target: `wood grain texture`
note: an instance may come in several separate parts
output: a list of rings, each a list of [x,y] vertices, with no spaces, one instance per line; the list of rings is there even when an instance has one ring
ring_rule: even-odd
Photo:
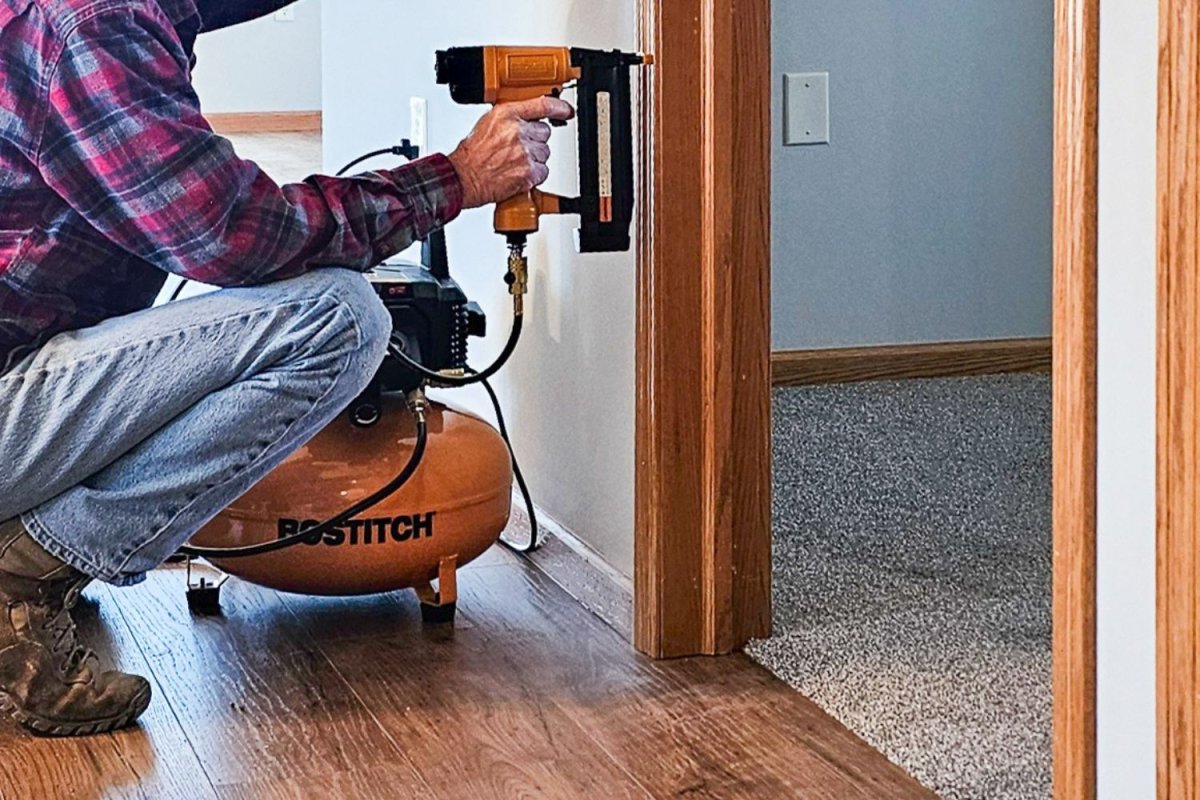
[[[390,800],[427,800],[430,796],[428,787],[405,766],[384,766],[367,770],[335,773],[328,775],[311,775],[300,778],[265,780],[222,786],[217,790],[220,800],[336,800],[357,800],[361,798],[386,798]]]
[[[106,663],[149,677],[156,700],[144,716],[139,729],[83,739],[41,739],[19,734],[5,721],[0,727],[0,797],[4,800],[25,800],[29,798],[77,798],[92,800],[215,800],[216,796],[180,724],[162,698],[163,692],[105,587],[91,587],[74,615],[80,624],[81,639],[94,649]]]
[[[731,138],[733,156],[716,150],[710,157],[731,163],[730,190],[731,214],[715,222],[728,226],[732,241],[726,255],[715,265],[718,290],[711,301],[722,314],[716,334],[717,347],[712,350],[718,385],[725,387],[729,412],[715,407],[714,427],[726,435],[710,440],[714,459],[721,467],[714,475],[712,491],[715,506],[724,509],[724,516],[716,521],[718,531],[727,530],[730,551],[731,617],[712,632],[717,653],[742,646],[750,639],[771,635],[771,561],[772,409],[770,392],[771,308],[771,268],[750,269],[746,265],[770,262],[772,90],[770,80],[760,80],[772,70],[771,3],[760,0],[736,0],[725,13],[732,21],[732,52],[720,54],[713,69],[733,74],[726,96],[734,123]],[[718,117],[729,112],[717,106],[713,111]]]
[[[1200,453],[1196,450],[1200,441],[1200,362],[1197,352],[1200,330],[1200,10],[1194,0],[1161,0],[1160,13],[1158,190],[1159,198],[1158,255],[1158,503],[1157,579],[1158,591],[1158,797],[1162,800],[1190,800],[1200,794],[1200,732],[1196,704],[1200,691],[1198,613],[1200,602],[1200,568],[1198,562]]]
[[[586,669],[570,671],[572,665],[589,662],[595,631],[606,630],[591,618],[554,619],[548,607],[580,608],[552,583],[539,583],[536,595],[509,578],[525,569],[499,566],[463,575],[459,611],[462,624],[452,629],[422,628],[410,635],[385,635],[372,640],[346,640],[335,620],[309,613],[319,601],[289,596],[287,602],[315,640],[328,648],[334,663],[388,732],[402,743],[438,797],[613,797],[644,798],[650,796],[550,699],[562,690],[568,674],[599,680],[603,678]],[[529,630],[541,642],[560,641],[556,653],[524,649]],[[410,597],[396,596],[393,602],[416,609]],[[563,647],[578,655],[564,658]]]
[[[783,797],[824,798],[927,797],[933,796],[802,697],[743,657],[655,662],[634,655],[618,637],[538,571],[498,566],[464,578],[460,610],[472,623],[467,629],[388,637],[387,675],[369,682],[367,676],[378,672],[379,650],[363,639],[348,645],[331,621],[311,616],[305,598],[287,598],[315,641],[337,643],[330,656],[352,685],[370,685],[363,696],[384,727],[405,738],[406,748],[438,795],[454,796],[609,797]],[[456,731],[452,738],[437,731]]]
[[[215,131],[224,135],[254,133],[317,132],[322,130],[322,111],[299,111],[295,112],[248,112],[216,113],[204,115]]]
[[[643,49],[655,54],[656,62],[643,83],[642,215],[637,297],[637,418],[635,422],[635,644],[646,653],[659,657],[704,651],[704,605],[699,583],[704,567],[701,517],[704,507],[702,420],[704,416],[702,337],[703,293],[700,279],[702,215],[702,161],[701,84],[698,59],[700,37],[697,14],[683,25],[663,13],[678,3],[643,0]],[[687,269],[672,268],[668,254],[676,253]]]
[[[766,635],[770,624],[770,553],[769,256],[770,4],[764,0],[713,0],[700,6],[684,0],[642,3],[643,47],[657,58],[644,83],[643,215],[638,285],[637,423],[635,641],[644,652],[660,657],[729,652],[752,637]]]
[[[743,656],[655,661],[642,656],[543,574],[525,565],[499,560],[460,574],[459,620],[454,627],[424,627],[412,592],[334,600],[285,595],[233,581],[224,588],[225,617],[193,619],[186,614],[181,570],[160,570],[141,588],[102,592],[86,630],[117,663],[153,678],[157,696],[144,726],[114,736],[62,741],[31,738],[0,720],[0,795],[7,800],[85,798],[288,800],[318,797],[334,800],[456,800],[770,797],[830,800],[933,798],[932,794],[803,697]]]
[[[774,386],[803,386],[879,380],[954,377],[1005,373],[1050,372],[1052,357],[1052,344],[1049,338],[934,343],[909,345],[790,351],[778,351],[772,354],[772,381]]]
[[[1099,0],[1056,0],[1054,277],[1053,394],[1053,476],[1054,579],[1053,594],[1054,796],[1063,800],[1092,800],[1096,793],[1096,586],[1096,329],[1099,13]]]
[[[155,675],[164,686],[171,709],[184,728],[209,780],[218,790],[233,784],[286,781],[364,771],[395,764],[411,767],[402,749],[385,735],[356,694],[307,636],[277,594],[233,580],[221,591],[225,618],[192,618],[184,602],[182,570],[174,569],[152,573],[146,583],[122,594],[121,611]]]

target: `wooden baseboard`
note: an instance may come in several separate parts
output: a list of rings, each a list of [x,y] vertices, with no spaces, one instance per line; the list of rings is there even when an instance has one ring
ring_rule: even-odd
[[[610,565],[584,542],[538,507],[537,512],[543,543],[540,549],[528,555],[527,561],[564,589],[581,604],[629,641],[633,638],[633,583]],[[520,495],[514,497],[512,514],[506,535],[519,542],[528,541],[529,519]]]
[[[870,380],[948,377],[1021,372],[1049,372],[1051,365],[1051,338],[1046,338],[1000,340],[794,351],[778,351],[772,354],[772,383],[776,386],[795,386],[855,382]]]
[[[215,131],[223,135],[249,133],[304,132],[319,132],[322,128],[322,111],[298,111],[290,112],[216,113],[207,115],[207,119]]]

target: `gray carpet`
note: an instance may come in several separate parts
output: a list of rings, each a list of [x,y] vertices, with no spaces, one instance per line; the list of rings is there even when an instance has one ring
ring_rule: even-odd
[[[977,378],[892,382],[776,390],[774,397],[774,514],[775,636],[748,647],[750,655],[808,696],[947,800],[1036,800],[1050,797],[1050,566],[1050,382],[1047,376],[997,376]]]

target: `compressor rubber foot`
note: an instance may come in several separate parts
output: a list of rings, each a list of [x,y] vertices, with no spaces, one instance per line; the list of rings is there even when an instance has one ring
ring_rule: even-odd
[[[202,576],[196,584],[192,582],[190,576],[191,564],[189,560],[188,565],[189,571],[186,594],[188,606],[191,613],[196,616],[222,616],[220,592],[225,580],[214,582]]]
[[[440,560],[438,574],[438,588],[436,592],[430,584],[414,587],[420,602],[422,621],[427,624],[448,624],[454,621],[456,614],[457,588],[457,556],[450,556]]]
[[[451,602],[447,604],[439,605],[421,603],[420,607],[423,623],[429,625],[440,625],[451,624],[455,621],[456,613],[456,602]]]

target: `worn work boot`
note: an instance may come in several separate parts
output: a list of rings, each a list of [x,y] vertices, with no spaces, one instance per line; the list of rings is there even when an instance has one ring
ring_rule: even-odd
[[[22,524],[14,520],[0,523],[0,707],[32,732],[50,736],[75,736],[102,733],[124,727],[138,718],[150,704],[151,688],[144,678],[100,669],[96,655],[76,643],[76,629],[69,612],[91,579],[47,553],[29,535]]]

